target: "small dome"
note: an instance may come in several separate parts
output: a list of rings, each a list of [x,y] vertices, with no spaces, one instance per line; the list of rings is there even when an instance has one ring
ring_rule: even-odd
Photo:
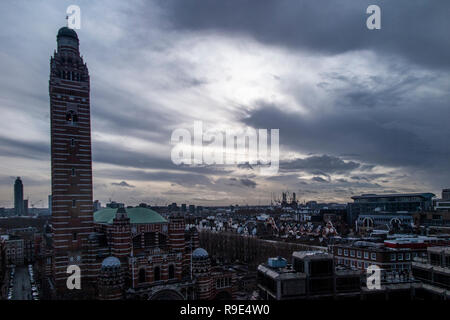
[[[74,30],[67,27],[63,27],[59,29],[58,33],[57,38],[62,37],[69,37],[78,40],[78,38],[77,34]]]
[[[202,248],[198,248],[194,250],[192,256],[193,254],[193,258],[207,258],[209,256],[207,251],[204,249]]]
[[[103,260],[102,264],[102,268],[109,268],[116,267],[120,267],[121,263],[119,259],[113,256],[110,256]]]

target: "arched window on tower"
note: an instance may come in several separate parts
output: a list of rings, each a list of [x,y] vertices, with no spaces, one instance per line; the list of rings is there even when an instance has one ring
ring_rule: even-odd
[[[139,272],[139,283],[143,283],[146,282],[146,274],[145,269],[140,269]]]
[[[77,114],[73,111],[69,111],[68,113],[67,111],[66,117],[66,121],[72,125],[76,125],[78,122],[78,118]]]
[[[167,244],[167,236],[165,234],[161,233],[159,233],[159,246],[162,247],[166,246]]]
[[[174,265],[169,265],[169,269],[168,271],[169,275],[169,279],[171,279],[175,278],[175,270]]]
[[[141,235],[136,235],[138,236],[133,237],[132,243],[133,241],[133,247],[134,249],[141,248],[142,244],[141,246]]]
[[[158,266],[154,268],[154,281],[160,281],[161,279],[160,270],[160,266],[159,268]]]

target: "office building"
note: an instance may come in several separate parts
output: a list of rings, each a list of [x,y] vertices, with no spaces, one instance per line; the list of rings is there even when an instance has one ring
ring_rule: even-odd
[[[286,259],[278,258],[269,258],[267,263],[258,266],[258,285],[259,295],[261,299],[266,300],[314,299],[359,299],[360,289],[361,273],[355,270],[351,270],[347,268],[335,268],[333,257],[332,255],[318,251],[299,251],[292,254],[292,265],[287,265]]]
[[[412,273],[415,278],[423,282],[424,287],[429,295],[442,299],[449,300],[450,298],[450,247],[446,246],[447,247],[432,247],[428,248],[426,257],[419,259],[415,259],[412,263]]]
[[[382,225],[384,226],[395,227],[399,225],[408,226],[412,225],[413,221],[412,217],[412,213],[429,211],[433,209],[433,198],[436,196],[432,193],[412,193],[408,194],[364,194],[360,196],[355,196],[351,198],[355,201],[347,205],[347,217],[348,223],[353,225],[356,219],[359,228],[373,228]]]
[[[15,180],[14,189],[14,203],[15,215],[20,216],[24,215],[24,200],[23,189],[23,185],[22,181],[20,177],[16,177],[18,178]]]

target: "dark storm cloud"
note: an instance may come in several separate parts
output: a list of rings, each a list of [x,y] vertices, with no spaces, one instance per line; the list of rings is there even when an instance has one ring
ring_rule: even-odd
[[[221,185],[222,183],[228,186],[237,187],[244,187],[254,189],[256,188],[257,184],[256,182],[250,179],[246,178],[230,178],[228,179],[224,178],[220,178],[215,181],[217,185]]]
[[[135,186],[133,185],[131,185],[125,181],[121,181],[120,183],[111,183],[112,186],[117,186],[127,188],[135,188]]]
[[[146,150],[144,149],[140,152],[128,150],[124,145],[120,144],[101,142],[94,143],[93,161],[120,166],[143,169],[150,169],[171,170],[191,172],[206,174],[213,174],[222,175],[230,172],[220,167],[212,166],[197,166],[175,165],[170,158],[169,150],[166,154],[152,150]]]
[[[280,164],[280,169],[284,171],[301,170],[309,172],[316,174],[317,170],[321,171],[325,174],[336,173],[342,173],[349,172],[358,168],[359,168],[360,164],[353,161],[348,161],[346,162],[339,158],[327,155],[320,156],[313,156],[302,159],[298,159],[287,161],[282,161]]]
[[[210,179],[203,175],[198,174],[186,173],[176,173],[172,172],[160,171],[151,172],[140,170],[124,170],[120,169],[114,170],[101,169],[96,171],[101,177],[115,179],[125,179],[134,181],[165,182],[171,182],[183,186],[187,187],[200,186],[206,186],[211,185]]]
[[[358,1],[348,0],[344,1],[324,0],[319,2],[308,0],[267,0],[263,1],[255,0],[206,1],[196,0],[160,0],[161,6],[166,9],[170,19],[177,28],[196,31],[207,30],[251,36],[261,42],[279,46],[304,49],[327,54],[336,54],[353,50],[371,49],[379,52],[399,54],[416,63],[437,67],[450,67],[450,42],[448,37],[450,2],[446,0],[424,1],[396,0],[362,0]],[[366,9],[373,4],[381,6],[381,30],[371,31],[366,28]]]
[[[93,124],[98,131],[137,137],[144,138],[152,137],[152,141],[167,143],[170,137],[171,132],[170,127],[173,123],[168,115],[162,112],[158,112],[157,109],[163,110],[163,107],[158,105],[154,102],[147,105],[142,102],[138,104],[137,101],[130,101],[128,92],[113,92],[103,89],[98,95],[95,108],[92,108],[92,114]],[[114,107],[111,106],[111,101],[114,101]]]
[[[248,179],[244,178],[239,180],[241,183],[243,185],[250,188],[256,188],[257,184],[255,181]]]
[[[43,179],[39,180],[28,177],[21,177],[21,179],[23,183],[25,188],[35,186],[41,187],[42,186],[50,183],[50,180],[46,179]],[[17,177],[18,176],[8,176],[0,175],[0,185],[2,186],[6,186],[13,187],[15,181]]]
[[[326,183],[330,182],[318,176],[316,176],[311,179],[311,180],[317,182],[322,183]]]
[[[249,117],[242,120],[248,125],[258,128],[268,128],[273,127],[280,128],[280,142],[294,149],[299,149],[307,152],[337,154],[344,153],[358,153],[360,161],[391,166],[420,166],[425,167],[432,163],[446,164],[450,151],[449,146],[444,144],[443,136],[432,139],[433,130],[428,131],[428,126],[439,126],[441,121],[435,117],[429,117],[423,114],[418,114],[416,119],[397,112],[393,110],[380,110],[378,114],[373,113],[373,118],[365,112],[356,110],[348,111],[337,106],[333,111],[320,113],[309,116],[304,116],[300,114],[283,112],[277,107],[266,104],[250,113]],[[422,111],[418,106],[410,106],[409,112]],[[441,133],[450,131],[447,127],[440,127]],[[438,107],[445,115],[450,113],[442,107]]]
[[[38,142],[26,141],[4,137],[0,137],[0,155],[4,156],[26,158],[37,159],[41,160],[43,159],[48,160],[50,157],[50,148],[49,143]]]

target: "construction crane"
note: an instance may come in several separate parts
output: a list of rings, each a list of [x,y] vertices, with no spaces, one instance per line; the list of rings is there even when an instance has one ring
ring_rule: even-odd
[[[40,203],[44,200],[39,200],[36,202],[31,202],[30,204],[33,209]]]

